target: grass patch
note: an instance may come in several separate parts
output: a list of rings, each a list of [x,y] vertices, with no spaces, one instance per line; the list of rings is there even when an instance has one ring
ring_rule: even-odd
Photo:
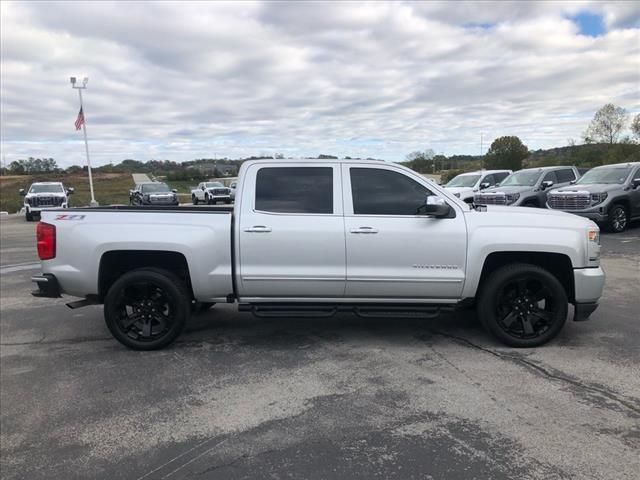
[[[90,199],[89,184],[87,174],[63,174],[4,176],[0,177],[0,210],[15,213],[23,207],[23,198],[17,193],[20,188],[28,189],[32,182],[43,181],[62,181],[65,187],[75,187],[75,192],[71,197],[71,206],[88,206]],[[129,204],[128,192],[135,186],[130,173],[93,173],[95,198],[101,205],[118,204]]]

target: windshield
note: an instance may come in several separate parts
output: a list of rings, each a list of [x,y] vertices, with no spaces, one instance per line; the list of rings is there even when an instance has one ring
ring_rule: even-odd
[[[222,183],[218,182],[209,182],[205,184],[206,189],[207,188],[217,188],[224,187],[224,185]]]
[[[523,170],[510,175],[504,180],[500,184],[500,186],[531,186],[535,185],[538,180],[543,172],[538,170]]]
[[[28,193],[63,193],[62,185],[58,184],[40,184],[38,185],[32,185]]]
[[[166,184],[162,183],[155,183],[151,184],[147,184],[142,186],[142,192],[147,193],[159,193],[170,192],[169,188]]]
[[[473,187],[479,179],[481,175],[458,175],[445,185],[445,187]]]
[[[588,172],[575,183],[577,184],[587,185],[594,184],[623,184],[631,171],[631,167],[625,167],[608,167],[593,169]]]

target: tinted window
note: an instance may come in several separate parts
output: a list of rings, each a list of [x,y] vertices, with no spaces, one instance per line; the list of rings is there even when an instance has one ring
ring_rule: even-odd
[[[328,214],[333,213],[333,170],[329,167],[272,167],[268,168],[261,168],[258,172],[256,182],[256,210],[283,213],[305,213]]]
[[[557,179],[558,179],[558,183],[564,183],[569,182],[573,180],[575,180],[575,175],[572,169],[562,169],[564,170],[560,170],[556,171]]]
[[[558,183],[555,171],[551,171],[544,175],[543,182],[546,181],[551,181],[555,183]]]
[[[388,170],[364,168],[350,168],[350,174],[354,213],[360,215],[416,215],[419,207],[425,203],[427,195],[432,194],[428,189],[405,175]]]
[[[483,179],[482,183],[489,183],[491,187],[492,186],[496,183],[493,175],[491,174],[489,175],[488,175]]]
[[[495,180],[496,178],[496,183],[499,183],[506,178],[509,174],[508,172],[501,172],[499,173],[495,173],[494,175]]]

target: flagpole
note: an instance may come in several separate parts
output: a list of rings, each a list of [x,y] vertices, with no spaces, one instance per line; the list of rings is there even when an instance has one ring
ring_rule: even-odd
[[[95,200],[92,176],[92,171],[90,162],[90,158],[88,146],[88,142],[86,128],[86,116],[84,112],[83,105],[82,89],[86,88],[86,83],[88,82],[88,78],[86,76],[83,80],[83,86],[76,86],[76,81],[75,77],[71,77],[72,88],[77,89],[79,94],[80,106],[82,114],[83,114],[82,125],[84,137],[86,156],[88,169],[88,173],[91,199],[90,204],[92,206],[98,206],[98,202]]]

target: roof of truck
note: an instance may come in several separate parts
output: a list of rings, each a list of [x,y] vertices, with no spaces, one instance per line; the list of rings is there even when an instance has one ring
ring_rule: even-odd
[[[596,167],[592,167],[595,169],[597,168],[618,167],[632,167],[638,165],[640,165],[640,162],[625,162],[621,163],[613,164],[601,165]]]

